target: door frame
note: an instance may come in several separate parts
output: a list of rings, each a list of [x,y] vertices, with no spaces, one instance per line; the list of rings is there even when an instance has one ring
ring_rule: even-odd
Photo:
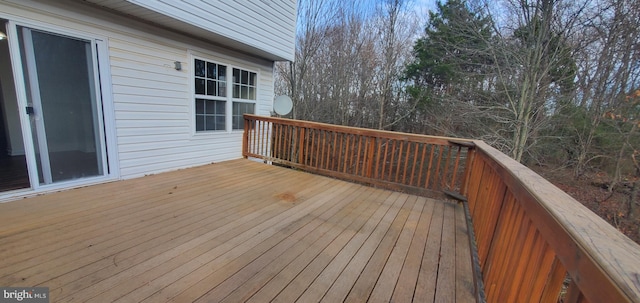
[[[24,189],[0,194],[0,202],[9,199],[47,192],[106,182],[118,179],[120,175],[118,164],[117,141],[115,126],[115,114],[113,102],[110,65],[108,55],[108,39],[101,35],[61,27],[50,24],[0,13],[0,18],[8,20],[6,29],[17,100],[28,171],[31,187]],[[102,129],[105,158],[107,162],[105,166],[107,170],[102,176],[90,177],[47,184],[40,184],[39,180],[33,139],[30,118],[26,111],[27,101],[26,84],[24,80],[24,73],[22,65],[22,58],[18,41],[18,25],[55,34],[91,41],[95,53],[92,59],[97,68],[94,67],[94,75],[98,77],[95,81],[102,107]]]

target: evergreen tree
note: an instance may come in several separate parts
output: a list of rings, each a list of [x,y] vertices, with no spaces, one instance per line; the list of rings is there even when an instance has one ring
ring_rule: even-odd
[[[463,117],[472,118],[468,115],[460,115],[460,111],[467,113],[474,108],[467,107],[484,103],[490,80],[486,77],[487,67],[494,63],[486,50],[492,36],[491,19],[473,11],[465,1],[452,0],[445,3],[437,2],[437,12],[430,12],[430,20],[423,37],[419,38],[414,45],[414,60],[406,66],[405,79],[409,81],[408,92],[418,104],[418,116],[430,117],[426,122],[422,132],[437,134],[460,136],[473,135]]]

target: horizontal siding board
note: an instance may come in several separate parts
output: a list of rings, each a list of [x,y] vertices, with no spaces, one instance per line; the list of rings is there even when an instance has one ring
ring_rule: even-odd
[[[175,144],[183,144],[189,141],[189,137],[188,133],[184,133],[180,134],[157,134],[153,135],[149,134],[145,134],[134,136],[129,136],[123,137],[122,135],[119,139],[119,144],[131,144],[148,143],[168,141],[172,142]]]
[[[163,96],[143,96],[127,95],[119,94],[117,106],[124,106],[128,104],[151,105],[156,105],[160,106],[164,105],[173,106],[189,106],[191,102],[185,102],[186,98],[174,98]]]
[[[191,130],[189,126],[185,126],[179,125],[180,126],[164,127],[138,127],[122,128],[118,130],[118,134],[122,137],[133,136],[143,133],[149,135],[174,134],[180,134],[189,133]]]
[[[139,56],[134,53],[124,52],[120,52],[117,50],[110,49],[111,56],[110,60],[113,62],[114,66],[121,67],[127,67],[133,70],[150,71],[155,71],[163,73],[172,73],[176,76],[181,76],[186,77],[189,75],[188,70],[186,70],[184,66],[182,71],[174,71],[174,62],[179,60],[182,64],[186,62],[186,56],[175,56],[171,58],[158,58],[147,56]]]
[[[279,14],[278,11],[273,9],[265,3],[259,2],[243,1],[241,2],[235,1],[234,7],[228,6],[228,10],[224,11],[218,6],[207,4],[212,10],[208,13],[213,13],[212,11],[218,10],[218,16],[221,16],[227,22],[233,26],[240,26],[249,31],[262,31],[267,34],[260,37],[253,37],[263,39],[267,38],[274,39],[273,44],[277,43],[282,44],[286,43],[286,38],[279,33],[287,30],[286,24],[286,20],[282,20],[284,14]],[[189,3],[191,8],[197,7],[201,2],[197,0],[184,0]],[[238,32],[237,28],[231,27],[231,31]]]
[[[118,130],[126,128],[143,128],[147,127],[148,128],[153,127],[155,128],[164,127],[183,126],[190,125],[185,123],[181,120],[116,120],[116,127]]]
[[[178,72],[174,70],[173,66],[169,67],[164,66],[160,67],[136,64],[131,64],[131,62],[112,62],[111,67],[113,77],[114,76],[126,76],[130,77],[151,79],[158,82],[169,83],[180,83],[184,84],[188,83],[188,76],[183,72]]]
[[[211,30],[219,29],[220,34],[229,37],[233,37],[242,42],[255,46],[262,44],[265,50],[272,48],[285,50],[284,44],[287,44],[287,39],[283,34],[287,28],[284,24],[280,26],[270,19],[276,20],[275,16],[271,16],[274,10],[266,4],[261,10],[255,10],[255,3],[250,1],[239,1],[218,2],[215,6],[209,5],[210,10],[203,10],[199,8],[204,4],[196,0],[183,0],[180,7],[188,10],[187,14],[196,16],[201,18],[207,26],[206,29]],[[209,17],[214,17],[217,19],[209,19]],[[277,20],[283,23],[284,20]]]
[[[128,167],[122,169],[123,173],[125,179],[140,177],[147,175],[160,173],[173,170],[192,167],[202,165],[201,161],[199,161],[192,159],[184,159],[182,160],[171,161],[172,166],[167,166],[167,163],[146,164],[142,166],[134,167]],[[226,158],[221,156],[220,160],[216,159],[212,159],[212,160],[208,162],[218,162],[240,158],[241,157],[230,157]]]
[[[154,79],[147,79],[132,77],[117,76],[113,75],[112,78],[112,83],[115,87],[117,85],[137,87],[145,91],[158,91],[158,93],[141,93],[147,95],[149,94],[154,95],[172,91],[177,92],[183,92],[188,88],[183,83],[161,82],[157,81]]]
[[[132,112],[125,111],[121,112],[116,112],[116,120],[124,119],[135,120],[176,120],[189,121],[190,119],[189,115],[185,112],[186,113],[173,113],[151,112]]]
[[[185,156],[184,152],[177,148],[176,147],[176,152],[167,154],[163,151],[154,156],[153,153],[149,153],[143,160],[146,165],[152,165],[169,162],[178,161],[186,159],[193,159],[192,155]],[[193,156],[197,156],[198,159],[216,159],[219,155],[217,150],[215,153],[209,148],[203,147],[199,150],[195,151],[190,151]],[[134,167],[141,162],[140,158],[125,158],[120,161],[123,163],[123,167],[128,168]],[[221,150],[226,150],[230,152],[234,150],[238,150],[238,157],[240,156],[239,152],[242,150],[240,148],[236,149],[233,145],[228,147]],[[203,164],[200,162],[193,162],[199,164]]]
[[[121,143],[119,146],[119,150],[121,154],[138,151],[165,150],[178,146],[186,148],[185,150],[198,150],[204,146],[209,146],[215,154],[218,148],[222,148],[226,146],[234,146],[236,145],[241,146],[237,143],[242,137],[242,133],[232,133],[230,134],[221,132],[209,137],[200,136],[200,140],[192,140],[194,139],[179,142],[165,141],[148,142],[144,143],[138,142]],[[144,154],[140,154],[140,158],[144,158]]]
[[[148,35],[143,38],[138,36],[138,39],[131,39],[127,36],[114,37],[113,39],[110,39],[110,47],[123,50],[127,52],[135,53],[157,57],[165,56],[167,58],[171,55],[179,56],[184,55],[180,49],[166,48],[166,44],[157,39]],[[149,49],[155,50],[153,53],[147,53],[144,51]]]
[[[110,50],[111,58],[117,60],[126,60],[138,63],[142,63],[150,65],[156,65],[161,66],[166,63],[175,61],[177,59],[186,59],[186,54],[182,52],[177,53],[169,52],[164,45],[158,45],[154,46],[153,43],[146,41],[139,41],[136,43],[117,45],[115,40],[110,40],[109,48]],[[150,45],[145,45],[142,43],[147,43]]]
[[[181,112],[188,113],[189,111],[186,105],[182,104],[168,104],[150,104],[128,103],[116,103],[115,106],[116,112],[120,112],[124,111],[131,112],[137,112],[172,113]]]
[[[122,168],[125,179],[130,178],[139,177],[144,175],[158,173],[178,169],[197,166],[214,162],[218,162],[241,158],[241,147],[237,147],[235,146],[228,148],[218,148],[215,153],[208,153],[196,159],[189,157],[175,158],[181,156],[179,155],[174,156],[169,162],[168,160],[169,165],[167,165],[167,161],[153,157],[147,157],[141,160],[140,159],[135,162],[132,162]]]
[[[114,96],[115,101],[118,102],[117,98],[121,96],[121,95],[129,97],[135,96],[152,97],[165,97],[186,100],[188,92],[180,91],[168,91],[145,89],[141,89],[140,87],[125,85],[113,85],[112,89]]]

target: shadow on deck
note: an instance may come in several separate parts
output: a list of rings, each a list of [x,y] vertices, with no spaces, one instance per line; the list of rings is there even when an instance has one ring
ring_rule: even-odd
[[[42,286],[50,288],[52,302],[98,301],[201,302],[275,301],[280,302],[343,302],[374,301],[385,302],[476,301],[467,226],[462,204],[374,188],[243,159],[50,194],[0,205],[0,286]]]

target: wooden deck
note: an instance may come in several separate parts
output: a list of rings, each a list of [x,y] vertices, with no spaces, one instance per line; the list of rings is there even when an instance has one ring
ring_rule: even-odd
[[[0,286],[44,286],[50,288],[52,302],[109,301],[134,302],[243,302],[318,302],[389,302],[474,302],[474,285],[467,228],[463,208],[459,204],[373,188],[242,159],[130,180],[93,186],[0,204]]]

